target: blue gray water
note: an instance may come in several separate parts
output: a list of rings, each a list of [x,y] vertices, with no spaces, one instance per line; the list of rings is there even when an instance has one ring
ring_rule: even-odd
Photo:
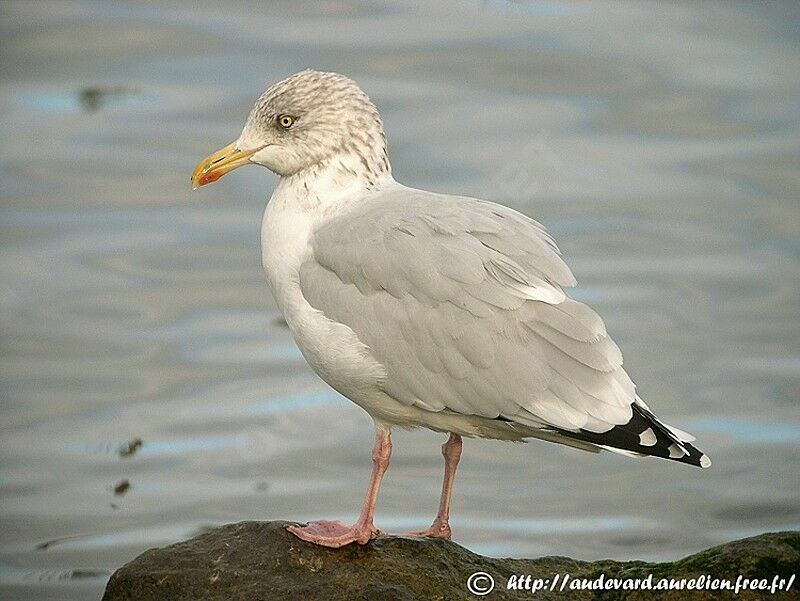
[[[748,534],[800,527],[800,318],[800,17],[795,3],[427,2],[423,13],[411,3],[339,2],[207,2],[3,2],[0,6],[0,393],[0,597],[12,599],[98,599],[109,573],[147,548],[185,538],[211,525],[243,519],[354,518],[370,468],[371,423],[367,415],[328,389],[304,364],[269,295],[259,266],[259,218],[276,178],[261,168],[243,169],[196,193],[189,192],[189,174],[199,158],[236,138],[251,104],[268,83],[307,66],[344,72],[362,84],[383,112],[396,178],[412,186],[486,197],[522,210],[550,227],[581,284],[575,294],[601,312],[641,393],[662,418],[694,433],[715,464],[706,472],[669,462],[587,454],[551,445],[467,441],[453,501],[455,540],[478,552],[496,555],[669,559]],[[379,501],[378,526],[389,531],[425,527],[435,511],[441,474],[440,435],[419,431],[396,433],[394,460]]]

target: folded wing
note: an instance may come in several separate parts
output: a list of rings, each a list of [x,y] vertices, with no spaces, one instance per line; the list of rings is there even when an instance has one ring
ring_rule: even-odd
[[[306,300],[329,318],[349,326],[387,370],[383,390],[397,400],[430,411],[448,411],[516,422],[525,426],[563,432],[593,444],[614,446],[620,437],[609,433],[640,416],[634,385],[622,368],[622,355],[597,314],[587,306],[567,297],[563,289],[576,283],[553,241],[540,224],[509,208],[478,200],[396,188],[325,223],[312,238],[312,257],[300,267],[300,284]],[[650,454],[651,446],[628,446],[627,451]]]

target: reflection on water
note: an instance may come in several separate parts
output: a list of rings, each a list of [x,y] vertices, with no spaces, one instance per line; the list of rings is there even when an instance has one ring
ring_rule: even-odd
[[[0,76],[2,217],[0,221],[0,352],[3,432],[0,441],[0,590],[5,599],[98,599],[109,573],[148,547],[186,538],[214,524],[249,519],[354,518],[369,470],[370,421],[361,411],[322,384],[307,368],[268,294],[259,265],[259,219],[275,178],[262,170],[244,170],[201,193],[189,194],[188,176],[198,159],[236,136],[253,101],[267,83],[307,66],[346,72],[362,84],[383,110],[397,179],[415,186],[489,197],[531,214],[551,228],[581,284],[574,296],[597,307],[620,346],[640,392],[665,419],[696,434],[715,465],[705,472],[663,462],[588,455],[537,442],[521,445],[467,440],[454,498],[456,540],[477,551],[497,555],[564,554],[584,558],[668,559],[740,536],[800,526],[797,466],[800,383],[800,179],[800,55],[795,4],[665,6],[522,2],[426,3],[423,15],[409,5],[281,3],[279,10],[254,2],[146,3],[2,3]],[[400,431],[378,510],[378,525],[391,531],[423,527],[434,514],[441,474],[440,435]]]

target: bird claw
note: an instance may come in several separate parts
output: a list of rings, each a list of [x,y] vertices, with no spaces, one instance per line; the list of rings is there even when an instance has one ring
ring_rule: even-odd
[[[405,533],[405,536],[429,538],[441,538],[447,540],[451,540],[451,530],[448,523],[435,521],[428,529],[421,531],[417,531]]]
[[[358,522],[351,526],[339,521],[321,520],[310,522],[305,526],[290,525],[285,528],[291,533],[302,540],[325,547],[338,548],[356,542],[363,545],[382,533],[371,524],[362,524]]]

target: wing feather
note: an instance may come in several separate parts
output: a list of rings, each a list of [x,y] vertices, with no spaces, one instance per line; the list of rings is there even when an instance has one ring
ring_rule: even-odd
[[[622,354],[610,338],[600,317],[585,305],[567,297],[562,287],[574,285],[574,277],[561,259],[555,243],[540,224],[506,207],[466,198],[445,196],[403,188],[383,194],[325,222],[312,237],[312,254],[300,269],[300,286],[307,301],[331,319],[349,326],[386,370],[387,376],[380,384],[391,397],[429,411],[448,411],[512,421],[530,427],[602,433],[630,420],[636,390],[622,367]]]

